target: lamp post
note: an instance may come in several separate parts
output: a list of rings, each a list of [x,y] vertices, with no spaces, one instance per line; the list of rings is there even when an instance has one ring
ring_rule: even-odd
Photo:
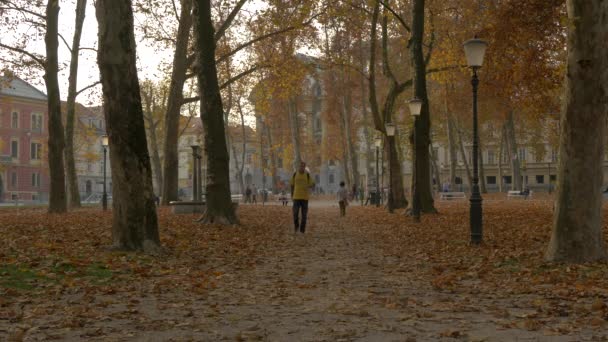
[[[387,204],[389,213],[394,213],[394,203],[392,187],[393,176],[392,172],[393,162],[393,157],[392,150],[394,142],[394,137],[396,128],[394,124],[388,121],[385,125],[386,134],[388,138],[389,146],[388,151],[389,157],[389,161],[388,165],[389,169],[389,188],[388,199]]]
[[[475,38],[464,42],[464,48],[468,66],[472,69],[472,80],[471,82],[473,90],[473,158],[473,183],[470,201],[470,219],[471,243],[477,245],[481,243],[482,239],[482,199],[479,188],[478,165],[478,146],[479,142],[478,131],[477,104],[477,97],[479,81],[477,74],[477,70],[482,66],[486,48],[488,43],[479,39]]]
[[[417,223],[420,221],[420,201],[419,190],[417,184],[417,151],[416,134],[418,123],[418,118],[421,112],[423,101],[417,98],[413,98],[408,102],[410,113],[414,118],[413,140],[412,151],[413,149],[412,159],[412,171],[413,175],[412,194],[412,215]]]
[[[375,197],[376,207],[380,207],[380,193],[379,172],[379,150],[382,143],[382,139],[380,137],[376,137],[375,139],[376,155],[376,195]]]
[[[103,135],[102,138],[102,145],[104,157],[103,158],[103,186],[102,203],[102,207],[105,212],[107,209],[107,202],[106,181],[106,163],[107,149],[109,144],[109,140],[107,135]]]

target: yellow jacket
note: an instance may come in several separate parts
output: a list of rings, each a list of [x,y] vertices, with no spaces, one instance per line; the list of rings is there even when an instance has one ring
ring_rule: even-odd
[[[314,182],[311,178],[309,173],[307,172],[302,173],[296,172],[292,177],[290,184],[292,188],[292,200],[308,200],[309,198],[310,188],[314,186]]]

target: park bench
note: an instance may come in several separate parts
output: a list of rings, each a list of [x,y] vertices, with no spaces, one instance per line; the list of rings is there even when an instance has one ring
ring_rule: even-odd
[[[466,194],[463,192],[440,192],[440,200],[447,200],[462,199],[466,199]]]
[[[202,196],[202,201],[172,201],[168,204],[172,207],[172,214],[185,214],[204,213],[206,205],[205,196]],[[243,196],[240,194],[236,195],[231,195],[231,199],[235,209],[238,207],[238,203],[243,200]]]
[[[515,198],[516,200],[517,198],[526,199],[532,197],[532,191],[530,191],[528,195],[525,195],[520,192],[521,191],[516,190],[512,190],[507,192],[507,199]]]

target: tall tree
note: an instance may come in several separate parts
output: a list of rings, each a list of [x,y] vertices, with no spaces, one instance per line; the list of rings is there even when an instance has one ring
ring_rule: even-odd
[[[49,213],[63,213],[67,211],[64,168],[64,151],[65,143],[63,126],[61,116],[61,110],[60,93],[58,79],[58,28],[59,0],[49,0],[47,4],[46,13],[46,26],[45,43],[46,51],[45,72],[44,76],[47,92],[48,113],[49,117],[48,124],[49,137],[48,144],[48,154],[50,178]]]
[[[550,261],[581,262],[593,261],[606,258],[601,215],[602,199],[604,140],[606,132],[606,119],[608,115],[608,50],[605,45],[608,34],[608,2],[601,0],[567,0],[569,22],[567,71],[566,75],[564,101],[561,119],[561,129],[558,189],[552,234],[546,256]]]
[[[416,121],[415,127],[416,179],[415,190],[418,191],[420,210],[423,212],[436,212],[432,195],[432,191],[430,178],[430,157],[429,153],[430,139],[430,107],[427,93],[426,76],[426,66],[429,62],[425,60],[423,50],[425,23],[425,0],[414,0],[412,10],[412,34],[410,42],[410,50],[414,71],[414,95],[422,101],[422,107],[421,112]]]
[[[215,54],[216,43],[213,23],[211,17],[211,7],[210,0],[195,0],[193,16],[195,43],[195,52],[199,68],[197,74],[201,103],[201,114],[204,131],[204,143],[208,166],[206,188],[206,194],[207,206],[206,211],[200,221],[207,223],[232,224],[238,223],[236,213],[231,201],[229,171],[229,156],[227,148],[221,95],[218,81]]]
[[[98,0],[96,4],[96,14],[99,26],[98,39],[99,43],[98,58],[103,93],[104,113],[108,135],[113,186],[113,216],[112,235],[114,246],[120,249],[153,252],[157,251],[160,245],[157,218],[152,181],[152,175],[145,130],[140,89],[136,65],[136,47],[134,34],[132,4],[131,0]]]
[[[192,23],[192,0],[181,0],[181,9],[177,34],[175,38],[175,50],[173,60],[171,82],[170,82],[167,108],[164,121],[165,126],[164,131],[165,135],[164,139],[163,152],[164,161],[163,168],[162,194],[161,196],[163,205],[168,205],[170,201],[178,200],[178,145],[180,114],[183,103],[183,91],[188,65],[187,55]]]
[[[66,121],[65,132],[66,136],[65,145],[65,161],[66,175],[68,186],[68,191],[69,207],[76,208],[81,206],[75,163],[74,146],[75,101],[78,94],[77,87],[77,80],[82,30],[86,12],[87,0],[77,0],[75,14],[75,26],[71,51],[68,86],[68,92],[66,108]]]

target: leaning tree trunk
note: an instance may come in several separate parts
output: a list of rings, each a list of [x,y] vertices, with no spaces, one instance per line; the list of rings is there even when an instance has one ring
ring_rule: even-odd
[[[346,108],[344,96],[341,96],[341,107],[339,111],[339,115],[340,141],[342,149],[342,159],[341,165],[343,169],[344,179],[347,189],[350,189],[352,185],[350,168],[349,166],[350,156],[348,144],[349,136],[349,132],[347,131],[346,116]]]
[[[479,142],[478,157],[479,178],[480,192],[483,193],[487,193],[486,184],[485,174],[484,169],[484,164],[483,155],[482,151],[483,151],[481,142]]]
[[[506,125],[506,138],[511,165],[512,177],[512,190],[522,190],[522,182],[520,170],[520,163],[518,155],[515,130],[514,125],[514,121],[513,112],[509,111],[505,125]]]
[[[48,98],[47,102],[48,110],[48,130],[49,134],[48,143],[48,157],[50,177],[49,213],[63,213],[67,211],[64,169],[64,155],[65,139],[61,115],[61,109],[59,85],[58,80],[58,23],[59,1],[48,1],[46,11],[46,28],[45,39],[46,55],[45,72],[44,76]]]
[[[271,163],[272,188],[275,193],[278,189],[278,179],[279,179],[278,175],[277,158],[277,154],[276,150],[273,146],[272,131],[269,123],[268,125],[265,125],[268,142],[270,159]]]
[[[183,102],[183,89],[186,78],[186,71],[188,67],[187,58],[187,53],[192,21],[191,13],[192,7],[192,0],[182,0],[180,17],[176,39],[176,44],[173,62],[173,68],[169,90],[169,94],[165,116],[165,136],[163,150],[163,158],[162,205],[168,205],[170,201],[174,201],[178,199],[178,144],[179,134],[180,112]]]
[[[503,192],[503,177],[502,164],[503,156],[505,152],[504,150],[505,136],[505,128],[503,124],[501,131],[501,137],[499,146],[498,161],[498,182],[499,192]]]
[[[104,104],[104,113],[109,139],[109,147],[112,175],[113,213],[112,236],[115,247],[119,249],[153,252],[157,251],[160,245],[156,211],[152,182],[152,175],[147,145],[139,83],[136,64],[136,47],[134,34],[132,4],[130,0],[97,0],[96,13],[99,26],[99,36],[98,63],[100,71]]]
[[[290,126],[290,130],[292,139],[292,144],[294,152],[294,159],[293,164],[294,170],[297,170],[301,161],[302,161],[301,156],[300,136],[298,118],[296,104],[294,98],[288,98],[288,114]]]
[[[423,47],[425,11],[425,0],[414,0],[412,8],[412,34],[410,44],[410,52],[414,70],[413,84],[415,97],[421,99],[423,103],[420,115],[417,119],[415,138],[416,154],[416,189],[419,195],[420,210],[427,213],[436,211],[432,194],[430,175],[429,149],[430,143],[430,107],[427,93],[426,76],[426,65],[423,54]]]
[[[449,147],[450,169],[450,185],[455,187],[456,179],[456,168],[458,159],[457,154],[457,135],[453,116],[449,113],[448,109],[447,100],[447,85],[446,88],[446,93],[445,106],[447,126],[448,142]]]
[[[216,48],[213,24],[211,18],[211,7],[210,0],[195,0],[193,16],[195,41],[195,52],[199,69],[197,74],[201,103],[201,114],[204,131],[205,152],[208,166],[206,188],[206,211],[199,221],[205,223],[228,224],[237,224],[238,220],[231,199],[229,171],[229,154],[227,148],[221,95],[218,83],[215,55]]]
[[[366,184],[361,184],[362,190],[367,188],[375,172],[372,163],[374,159],[374,155],[372,147],[372,133],[370,133],[370,129],[371,125],[369,119],[370,114],[369,114],[367,106],[366,84],[367,80],[363,72],[360,76],[360,85],[361,97],[360,97],[363,122],[364,127],[363,127],[366,167]],[[363,39],[359,39],[360,59],[360,69],[364,70],[366,65],[363,44]]]
[[[568,0],[567,5],[569,18],[568,55],[564,104],[561,119],[561,127],[558,190],[552,235],[546,255],[547,260],[554,261],[582,263],[606,258],[601,212],[602,198],[604,137],[606,132],[605,120],[608,113],[608,102],[606,98],[608,90],[608,53],[605,44],[608,33],[608,2],[601,0]]]
[[[65,135],[66,133],[65,150],[65,169],[68,186],[69,207],[74,208],[81,207],[77,175],[75,165],[74,147],[73,143],[74,133],[75,111],[75,102],[77,94],[77,81],[80,46],[81,35],[86,11],[87,0],[78,0],[76,7],[75,29],[74,31],[72,47],[68,83],[66,126]]]

